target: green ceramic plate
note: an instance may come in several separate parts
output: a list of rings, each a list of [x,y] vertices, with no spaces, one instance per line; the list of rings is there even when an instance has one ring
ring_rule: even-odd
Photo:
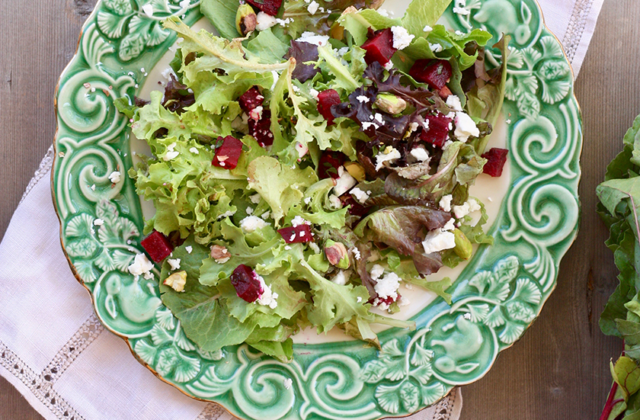
[[[62,75],[57,94],[58,132],[55,140],[56,156],[53,172],[53,196],[61,224],[61,242],[76,276],[90,292],[98,315],[107,328],[127,341],[137,358],[162,379],[192,397],[220,403],[238,417],[249,419],[370,419],[406,415],[437,402],[455,386],[475,382],[489,370],[498,354],[518,340],[537,315],[555,286],[559,262],[576,236],[579,211],[577,192],[580,176],[579,159],[582,141],[580,110],[573,94],[573,76],[558,40],[545,27],[540,9],[534,0],[467,0],[468,14],[446,13],[447,24],[455,29],[484,28],[497,37],[502,33],[513,34],[504,117],[491,142],[511,149],[508,167],[501,180],[480,179],[473,193],[490,207],[495,246],[479,248],[471,262],[456,273],[452,306],[424,291],[402,291],[413,302],[402,316],[414,319],[419,327],[414,333],[391,328],[378,334],[383,347],[381,352],[335,334],[320,337],[308,332],[296,338],[295,361],[287,365],[253,352],[246,346],[229,347],[214,353],[201,352],[185,336],[178,320],[161,304],[157,283],[144,280],[135,281],[126,269],[140,249],[143,207],[131,181],[125,176],[113,184],[108,176],[116,170],[124,174],[132,164],[132,149],[126,120],[114,108],[113,99],[158,87],[151,70],[166,65],[165,55],[176,37],[161,27],[161,19],[176,14],[192,25],[201,18],[196,0],[101,0],[85,24],[76,55]],[[408,0],[385,6],[400,15]],[[142,11],[147,3],[154,9],[152,18]],[[500,61],[489,53],[488,61]]]

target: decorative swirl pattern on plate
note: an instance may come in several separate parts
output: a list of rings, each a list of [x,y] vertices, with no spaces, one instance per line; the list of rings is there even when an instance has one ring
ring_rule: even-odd
[[[493,34],[510,33],[514,39],[508,61],[506,117],[512,123],[508,125],[512,184],[492,229],[496,245],[479,249],[454,286],[452,306],[438,299],[414,317],[419,328],[414,332],[388,330],[380,334],[382,352],[351,342],[295,346],[295,360],[286,365],[251,351],[247,345],[231,347],[212,353],[200,351],[185,335],[178,320],[161,303],[156,279],[135,279],[126,271],[138,251],[143,222],[139,199],[126,173],[131,164],[127,122],[113,107],[113,99],[132,94],[176,37],[162,29],[158,22],[169,15],[179,15],[190,24],[200,19],[196,1],[162,0],[101,0],[85,25],[77,54],[61,77],[57,98],[58,132],[55,143],[57,155],[53,172],[53,196],[61,223],[62,243],[76,276],[92,294],[97,314],[107,328],[126,339],[138,358],[163,379],[192,397],[219,402],[239,417],[259,419],[374,419],[391,415],[406,415],[440,400],[455,386],[476,381],[489,370],[499,352],[516,342],[537,315],[556,283],[558,263],[576,235],[579,207],[576,188],[580,177],[579,160],[582,138],[580,112],[572,93],[573,83],[568,63],[556,38],[545,29],[539,7],[531,0],[466,0],[468,14],[447,12],[446,19],[455,29],[484,28]],[[115,170],[124,175],[114,185],[109,178]],[[497,64],[501,58],[488,53],[488,61]]]

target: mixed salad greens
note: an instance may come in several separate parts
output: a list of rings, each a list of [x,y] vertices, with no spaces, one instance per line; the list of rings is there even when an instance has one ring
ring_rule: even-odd
[[[161,283],[162,301],[178,317],[187,336],[206,352],[245,342],[258,350],[285,361],[292,359],[292,334],[309,325],[323,333],[337,327],[352,336],[379,345],[371,323],[413,329],[414,323],[385,316],[410,302],[397,291],[402,283],[430,289],[447,300],[451,280],[430,281],[426,278],[444,266],[453,267],[471,257],[473,244],[492,244],[482,227],[487,219],[482,202],[469,196],[469,187],[482,172],[499,177],[508,151],[501,149],[484,150],[503,103],[508,36],[494,45],[505,64],[489,71],[484,61],[491,35],[485,31],[453,32],[436,23],[452,0],[414,0],[401,20],[365,1],[251,0],[240,5],[237,0],[203,0],[201,7],[221,36],[194,31],[176,18],[163,23],[182,38],[167,74],[166,90],[151,92],[150,101],[119,99],[116,106],[130,118],[133,135],[149,144],[152,153],[129,171],[139,194],[155,203],[156,215],[147,222],[143,245],[152,260],[162,263]],[[152,265],[141,253],[129,271],[150,278]]]
[[[631,420],[640,418],[640,329],[640,285],[638,274],[640,270],[640,222],[638,217],[640,202],[640,115],[624,137],[624,149],[607,167],[605,182],[598,186],[597,193],[600,201],[598,211],[602,219],[610,230],[610,238],[605,243],[614,254],[615,263],[620,271],[618,276],[619,284],[609,299],[600,319],[600,328],[604,334],[623,338],[625,343],[624,352],[615,363],[611,362],[611,371],[614,381],[600,420],[613,420],[622,419]]]

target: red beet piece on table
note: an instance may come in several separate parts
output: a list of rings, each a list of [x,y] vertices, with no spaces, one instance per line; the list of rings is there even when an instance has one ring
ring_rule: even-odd
[[[248,113],[257,107],[262,105],[264,101],[264,96],[260,92],[256,86],[252,87],[239,97],[239,103],[243,111]]]
[[[247,3],[258,8],[267,14],[272,16],[276,16],[278,14],[278,10],[282,4],[282,0],[247,0]]]
[[[278,231],[281,235],[287,244],[294,243],[302,243],[311,242],[313,238],[311,230],[311,226],[306,224],[302,224],[295,227],[290,227],[279,229]]]
[[[482,155],[482,157],[488,160],[483,169],[484,173],[489,175],[492,177],[499,177],[502,175],[503,169],[507,159],[508,150],[499,148],[492,148],[487,152]]]
[[[270,129],[271,123],[271,114],[269,110],[263,110],[262,113],[261,119],[257,121],[251,118],[249,119],[248,123],[249,129],[249,133],[262,147],[271,146],[273,143],[273,134]]]
[[[384,67],[389,62],[393,55],[397,51],[393,46],[393,34],[391,28],[381,30],[377,31],[360,47],[366,51],[365,60],[367,64],[371,64],[377,61]]]
[[[223,139],[220,136],[218,140],[224,140],[221,146],[216,149],[214,159],[213,157],[212,165],[225,169],[231,170],[236,168],[238,163],[239,158],[242,152],[243,143],[239,140],[231,136],[228,136]]]
[[[340,152],[328,151],[324,151],[319,161],[318,170],[318,175],[320,179],[331,178],[335,179],[339,178],[338,172],[338,168],[347,160],[347,156]]]
[[[235,289],[238,296],[247,302],[251,303],[257,300],[261,296],[264,291],[257,273],[248,266],[241,264],[233,271],[230,277],[231,282]]]
[[[452,76],[452,69],[451,65],[448,61],[438,60],[420,59],[422,60],[417,60],[410,70],[409,75],[419,82],[426,83],[431,87],[439,91],[443,89],[450,80]]]
[[[448,118],[443,114],[439,114],[437,115],[426,115],[424,120],[428,121],[428,129],[423,129],[420,135],[421,139],[438,147],[443,147],[449,136],[449,127],[453,119]]]
[[[318,111],[327,121],[329,126],[333,124],[334,117],[331,111],[331,107],[341,103],[340,97],[337,91],[332,89],[331,89],[320,92],[318,95],[318,102],[317,107]]]
[[[154,262],[158,263],[162,261],[172,253],[173,249],[168,238],[165,235],[155,230],[140,242],[142,246]]]

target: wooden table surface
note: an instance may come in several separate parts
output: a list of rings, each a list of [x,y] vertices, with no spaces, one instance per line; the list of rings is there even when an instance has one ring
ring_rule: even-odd
[[[580,190],[583,211],[578,239],[562,261],[557,288],[545,306],[540,317],[520,341],[499,356],[495,365],[484,379],[463,389],[464,405],[462,420],[543,420],[595,419],[599,415],[611,382],[608,365],[610,358],[619,356],[621,341],[603,336],[598,327],[598,318],[607,298],[616,286],[616,271],[611,252],[603,245],[608,233],[595,212],[596,201],[595,188],[603,178],[606,165],[621,149],[622,137],[640,110],[640,3],[636,0],[605,0],[594,37],[576,86],[576,93],[583,111],[585,137],[582,158],[583,175]],[[5,16],[0,31],[0,192],[0,232],[4,232],[25,188],[53,139],[55,126],[52,98],[58,76],[74,53],[81,25],[92,9],[94,0],[0,0],[0,16]],[[28,420],[41,418],[12,386],[0,377],[0,420]]]

